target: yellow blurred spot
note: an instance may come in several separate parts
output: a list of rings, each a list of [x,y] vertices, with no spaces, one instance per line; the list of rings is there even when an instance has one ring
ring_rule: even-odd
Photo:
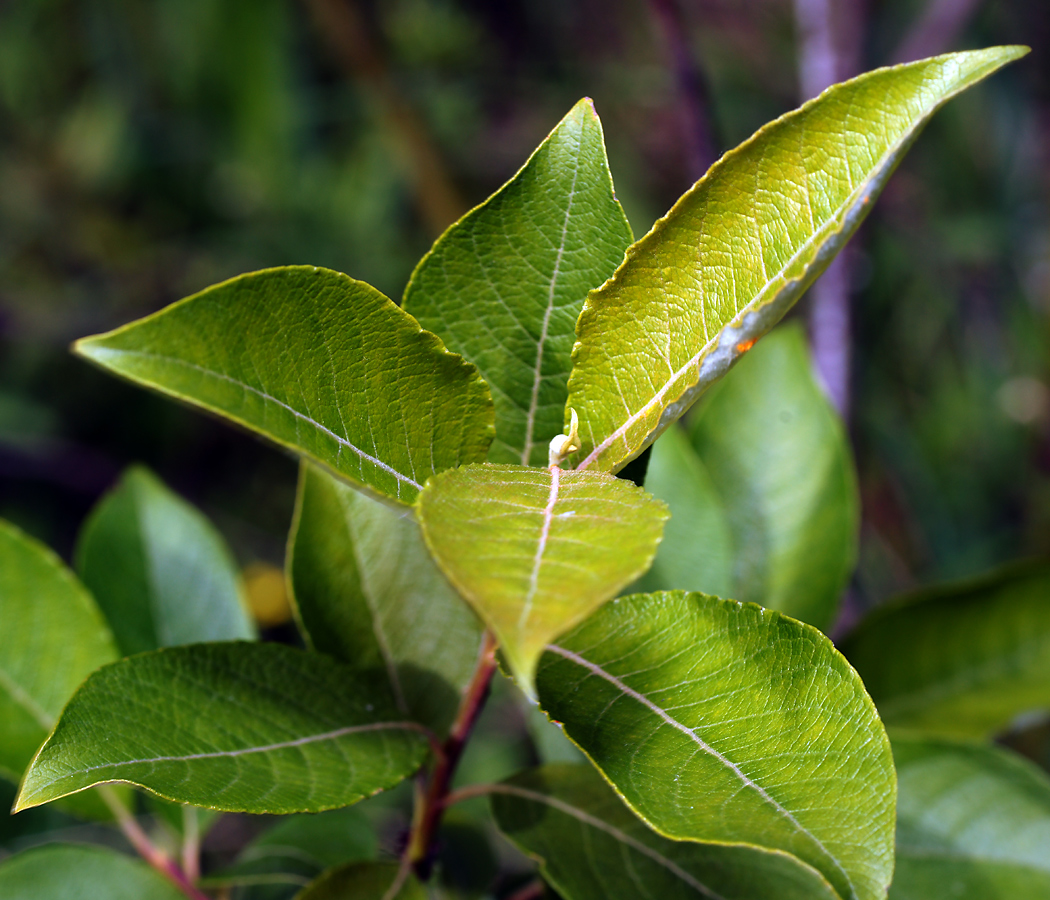
[[[257,623],[264,628],[280,625],[290,620],[292,615],[283,571],[275,566],[262,562],[253,562],[244,568],[242,575],[244,581],[248,606]]]

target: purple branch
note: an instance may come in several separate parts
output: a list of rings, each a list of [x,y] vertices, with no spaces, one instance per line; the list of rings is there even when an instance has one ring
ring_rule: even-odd
[[[904,38],[891,59],[896,63],[909,62],[946,52],[951,49],[968,22],[980,6],[982,0],[930,0],[924,12]]]

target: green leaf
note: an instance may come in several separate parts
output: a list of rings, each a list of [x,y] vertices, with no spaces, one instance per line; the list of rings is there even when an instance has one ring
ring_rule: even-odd
[[[510,668],[526,691],[531,692],[536,663],[548,641],[578,622],[642,573],[650,565],[667,516],[666,507],[635,485],[608,475],[505,465],[483,465],[460,468],[433,478],[419,497],[418,513],[428,547],[454,586],[495,632]]]
[[[1006,727],[1019,713],[1050,708],[1050,606],[1046,603],[1050,587],[1050,563],[1021,565],[970,583],[942,587],[901,599],[871,614],[842,644],[842,650],[858,670],[887,725],[949,736],[988,736]]]
[[[646,585],[652,589],[688,589],[757,603],[826,629],[831,623],[855,562],[859,513],[858,493],[851,452],[843,426],[814,379],[804,333],[793,323],[778,329],[753,348],[703,402],[689,426],[691,446],[673,428],[654,446],[646,487],[670,506],[672,517]]]
[[[1004,749],[942,740],[893,739],[893,747],[899,782],[896,871],[889,900],[924,900],[945,896],[956,900],[1042,900],[1050,895],[1050,784],[1045,773],[1026,760]]]
[[[310,644],[359,670],[381,670],[388,679],[400,711],[441,732],[448,727],[475,666],[480,646],[481,628],[476,617],[451,588],[426,550],[418,525],[410,511],[393,510],[344,485],[305,461],[301,466],[297,506],[287,554],[289,577],[300,622]]]
[[[212,287],[115,331],[77,341],[75,351],[98,365],[148,387],[225,417],[325,466],[358,487],[386,499],[410,503],[433,472],[484,459],[494,432],[491,394],[473,366],[446,350],[439,340],[373,287],[330,270],[296,265],[247,274]]]
[[[895,780],[889,742],[860,680],[823,634],[777,612],[697,594],[671,592],[622,598],[607,605],[543,654],[537,678],[541,706],[589,756],[630,806],[660,833],[673,839],[746,844],[789,853],[818,870],[845,900],[882,898],[892,875]]]
[[[672,900],[701,897],[714,900],[841,900],[820,873],[786,853],[750,846],[666,840],[630,812],[592,767],[560,765],[524,772],[493,788],[492,807],[500,828],[520,849],[541,860],[543,877],[567,900],[634,900],[641,895]]]
[[[140,861],[105,848],[64,844],[49,844],[20,853],[0,863],[0,895],[6,900],[145,900],[185,900],[184,895],[173,884]]]
[[[310,812],[345,806],[399,782],[419,767],[428,745],[417,724],[402,721],[379,689],[327,657],[279,645],[240,642],[168,648],[127,659],[100,669],[77,691],[24,778],[16,809],[28,808],[106,781],[124,781],[144,787],[167,799],[214,809],[260,813]]]
[[[244,607],[239,571],[222,537],[206,517],[167,488],[144,466],[128,468],[117,487],[96,506],[81,532],[76,553],[77,571],[108,619],[121,652],[126,655],[179,644],[254,637],[254,630]]]
[[[400,872],[397,863],[357,863],[331,870],[296,895],[296,900],[426,900],[427,892],[419,882],[409,875]]]
[[[117,653],[110,631],[90,595],[52,552],[5,521],[0,520],[0,688],[0,773],[17,781],[48,733],[74,690],[94,669],[117,658]]]
[[[640,453],[792,306],[853,233],[922,127],[945,101],[1028,51],[1022,47],[1002,47],[945,56],[871,72],[828,90],[798,110],[773,121],[714,165],[629,252],[612,279],[588,297],[578,322],[568,403],[580,416],[581,449],[572,459],[581,467],[614,472]]]
[[[306,885],[330,867],[374,858],[378,850],[376,835],[369,820],[357,806],[315,814],[296,815],[284,818],[245,848],[233,865],[208,876],[205,886],[264,884],[289,884]]]
[[[546,465],[549,439],[562,432],[575,325],[587,293],[605,281],[619,265],[633,237],[622,208],[615,197],[599,120],[589,99],[579,101],[507,184],[448,229],[418,265],[406,290],[403,308],[417,317],[423,327],[441,336],[451,349],[475,363],[493,391],[496,414],[496,439],[489,454],[492,462]]]

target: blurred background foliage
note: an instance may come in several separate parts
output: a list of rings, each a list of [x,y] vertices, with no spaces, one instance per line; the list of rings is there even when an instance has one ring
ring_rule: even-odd
[[[637,235],[643,234],[715,155],[798,103],[808,51],[799,26],[813,0],[239,0],[9,0],[0,4],[0,512],[67,556],[84,513],[130,461],[143,461],[216,520],[243,561],[280,563],[294,494],[295,463],[244,435],[96,372],[66,352],[70,340],[116,326],[227,277],[268,266],[307,262],[344,271],[398,298],[414,264],[445,225],[503,183],[579,96],[593,96],[605,128],[616,186]],[[857,239],[849,266],[852,324],[851,422],[863,493],[862,551],[852,595],[859,609],[918,584],[976,573],[1013,558],[1050,552],[1050,226],[1047,203],[1050,174],[1050,20],[1042,0],[855,0],[827,5],[847,22],[856,72],[917,54],[1003,43],[1030,43],[1035,53],[939,113],[893,180]]]

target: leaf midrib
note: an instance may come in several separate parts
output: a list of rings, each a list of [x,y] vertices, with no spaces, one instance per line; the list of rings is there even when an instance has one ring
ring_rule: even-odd
[[[734,763],[705,741],[692,729],[680,722],[646,696],[631,688],[602,667],[567,649],[550,643],[545,649],[556,654],[602,678],[624,694],[642,705],[665,722],[688,737],[703,751],[719,762],[735,775],[744,787],[752,790],[779,815],[785,819],[801,834],[809,838],[839,872],[849,886],[852,898],[859,897],[852,879],[837,859],[811,831],[801,824],[794,815],[774,798],[760,785],[750,778]]]
[[[712,900],[726,900],[722,896],[713,891],[672,861],[644,843],[632,837],[614,826],[559,798],[512,785],[498,784],[491,787],[491,793],[501,793],[548,805],[576,819],[581,822],[605,833],[649,858],[691,887]]]
[[[4,689],[17,705],[24,709],[45,732],[50,732],[56,722],[15,680],[5,669],[0,668],[0,688]]]
[[[199,372],[206,376],[230,383],[261,398],[265,402],[272,403],[290,413],[297,418],[334,439],[340,446],[350,450],[363,460],[395,477],[398,481],[420,490],[423,486],[413,479],[360,449],[346,438],[339,435],[316,420],[263,390],[224,373],[179,358],[151,352],[121,348],[102,347],[92,348],[92,354],[136,356],[185,367]],[[258,426],[209,403],[202,402],[196,398],[158,385],[161,390],[197,405],[202,406],[234,421],[239,422],[253,430],[259,430]]]

